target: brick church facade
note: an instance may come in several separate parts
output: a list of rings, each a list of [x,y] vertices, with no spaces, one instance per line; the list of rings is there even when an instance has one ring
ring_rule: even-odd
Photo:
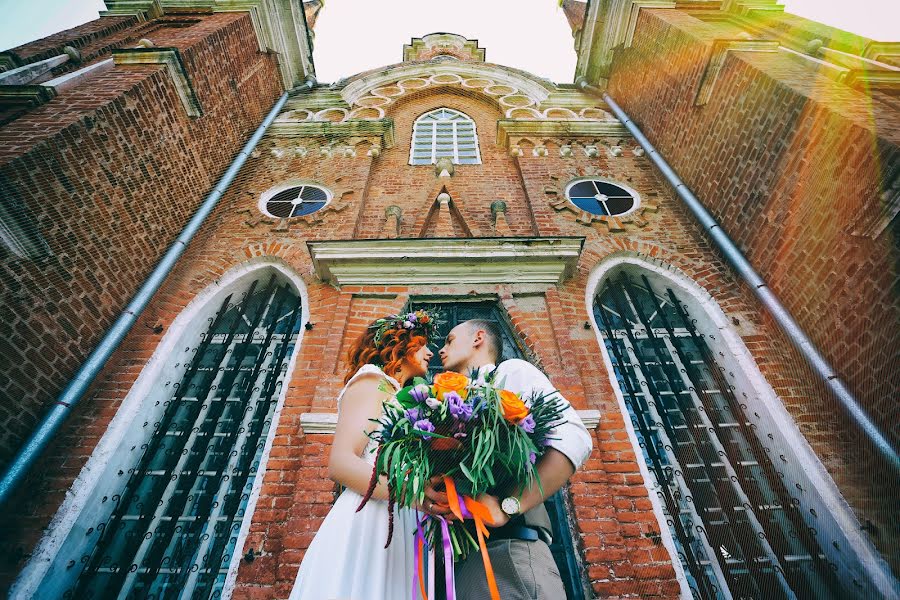
[[[291,0],[110,0],[100,19],[0,54],[0,373],[0,466],[24,471],[4,497],[0,526],[0,587],[15,597],[175,597],[288,598],[302,557],[339,491],[326,470],[348,347],[372,319],[425,304],[454,321],[477,316],[499,321],[506,353],[536,363],[579,412],[594,437],[594,453],[548,506],[554,519],[554,553],[570,597],[825,598],[897,597],[900,531],[896,520],[900,246],[900,43],[876,42],[787,14],[775,1],[563,0],[579,59],[574,83],[554,83],[515,68],[491,63],[477,40],[443,32],[411,39],[398,62],[327,85],[314,80],[313,27],[322,3]],[[717,240],[725,231],[836,374],[823,379]],[[717,222],[702,223],[681,200],[688,188]],[[853,418],[833,391],[841,380],[859,411]],[[34,440],[47,413],[59,421],[43,441]],[[662,156],[682,180],[669,179],[654,157]],[[21,468],[21,455],[38,442],[35,458]]]

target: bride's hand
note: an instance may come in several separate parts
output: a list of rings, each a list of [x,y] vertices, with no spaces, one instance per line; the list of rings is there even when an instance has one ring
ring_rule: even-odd
[[[445,518],[449,521],[457,520],[449,506],[449,501],[446,492],[438,490],[436,486],[443,481],[443,477],[439,475],[431,478],[425,485],[425,498],[422,503],[417,503],[415,508],[421,512],[434,516],[440,516]]]

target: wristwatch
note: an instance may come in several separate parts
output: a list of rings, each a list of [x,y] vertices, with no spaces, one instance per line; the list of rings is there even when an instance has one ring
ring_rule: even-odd
[[[518,498],[514,497],[507,497],[502,500],[501,504],[501,508],[505,513],[511,517],[519,514],[521,506]]]

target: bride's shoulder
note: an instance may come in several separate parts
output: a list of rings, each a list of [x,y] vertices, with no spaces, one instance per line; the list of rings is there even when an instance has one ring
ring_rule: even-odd
[[[351,378],[346,385],[347,390],[364,388],[368,390],[375,389],[384,389],[384,391],[392,393],[394,391],[389,382],[389,378],[378,366],[367,364],[361,367]]]

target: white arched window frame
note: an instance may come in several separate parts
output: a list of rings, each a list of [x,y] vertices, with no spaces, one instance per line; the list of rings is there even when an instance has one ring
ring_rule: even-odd
[[[608,323],[600,323],[595,312],[595,299],[607,283],[623,272],[633,278],[647,277],[653,288],[673,289],[693,320],[697,333],[707,339],[717,366],[727,374],[746,405],[750,426],[765,443],[772,455],[779,457],[778,471],[800,503],[807,525],[812,521],[824,558],[835,568],[842,583],[848,585],[851,593],[892,597],[896,582],[886,564],[869,540],[860,534],[858,522],[829,475],[798,429],[794,421],[756,366],[755,362],[715,300],[685,276],[654,260],[629,254],[610,257],[597,266],[590,275],[586,291],[586,303],[602,355],[622,414],[626,416],[626,429],[639,461],[639,466],[659,523],[662,540],[672,557],[684,598],[698,597],[695,590],[696,582],[690,575],[658,480],[649,462],[633,413],[626,398],[640,384],[632,380],[630,393],[617,369],[617,361],[608,348],[608,336],[603,330]],[[627,339],[621,344],[629,351],[626,360],[636,366],[639,361]],[[656,426],[661,424],[657,407],[653,405],[649,416]],[[725,579],[719,567],[711,563],[717,581]],[[736,598],[726,587],[715,597]],[[646,328],[637,327],[632,333],[646,337]],[[699,523],[701,519],[694,510],[692,517]],[[715,552],[706,541],[706,552]],[[673,340],[663,340],[665,344],[671,346]],[[674,470],[680,468],[673,459]]]
[[[235,549],[220,571],[224,576],[224,585],[217,585],[222,597],[230,597],[235,583],[241,556],[239,551],[246,539],[260,492],[286,393],[309,317],[308,298],[304,283],[294,272],[279,261],[263,257],[247,262],[227,272],[199,294],[176,318],[122,403],[38,544],[32,556],[10,590],[10,598],[59,597],[72,585],[81,565],[71,564],[81,556],[92,524],[102,521],[109,512],[111,496],[120,486],[119,470],[127,473],[133,462],[130,449],[136,444],[144,443],[143,424],[157,418],[169,393],[160,382],[179,377],[191,350],[188,344],[206,331],[220,306],[229,295],[237,296],[246,291],[252,282],[275,276],[276,285],[287,287],[300,301],[300,325],[293,342],[293,349],[283,362],[284,374],[278,378],[277,397],[263,441],[251,487],[238,512],[240,525],[231,546]]]
[[[409,162],[410,165],[425,165],[434,164],[439,158],[448,157],[455,164],[481,164],[480,153],[475,122],[465,114],[449,108],[438,108],[420,116],[414,123]]]

